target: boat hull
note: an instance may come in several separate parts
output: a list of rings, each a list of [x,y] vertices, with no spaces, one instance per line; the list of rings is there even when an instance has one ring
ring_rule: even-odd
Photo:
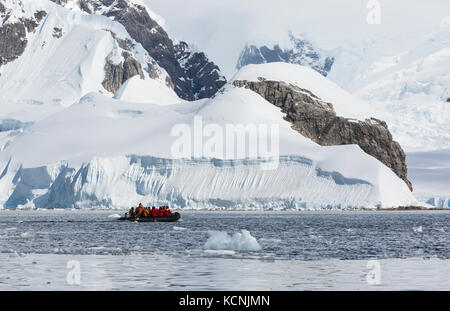
[[[146,217],[136,217],[138,218],[132,217],[127,217],[129,216],[119,218],[118,220],[123,221],[128,221],[147,222],[174,222],[178,221],[181,217],[179,213],[177,213],[177,212],[170,216],[162,216],[150,217],[152,216]]]

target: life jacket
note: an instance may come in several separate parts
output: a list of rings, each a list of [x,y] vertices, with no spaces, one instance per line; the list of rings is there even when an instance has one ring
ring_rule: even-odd
[[[166,209],[164,212],[164,216],[170,216],[171,214],[172,213],[168,210],[170,209]]]
[[[152,209],[151,212],[151,216],[154,217],[158,216],[158,211],[155,207],[155,209]]]
[[[136,214],[137,216],[141,216],[143,213],[145,209],[143,208],[145,207],[138,207],[136,210]]]
[[[148,217],[149,213],[149,211],[147,209],[143,208],[142,215],[144,217]]]
[[[162,209],[158,211],[158,216],[164,216],[164,210]]]

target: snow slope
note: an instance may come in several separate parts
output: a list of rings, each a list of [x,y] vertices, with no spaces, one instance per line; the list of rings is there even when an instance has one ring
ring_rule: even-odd
[[[386,121],[395,140],[399,142],[407,154],[407,163],[415,195],[424,201],[437,202],[434,206],[445,206],[450,194],[450,176],[448,172],[448,165],[435,166],[436,158],[447,154],[450,146],[450,15],[440,21],[440,26],[428,33],[397,37],[373,37],[359,43],[341,42],[342,47],[335,51],[336,60],[328,77],[342,87],[361,99],[368,102],[380,119]],[[420,165],[416,162],[420,158]]]
[[[173,90],[169,88],[158,80],[150,79],[142,79],[138,76],[134,76],[125,82],[119,90],[115,93],[114,98],[126,101],[137,103],[152,103],[160,105],[168,105],[181,102],[185,102],[179,98]],[[150,102],[151,99],[154,102]]]
[[[399,142],[407,152],[421,152],[429,150],[448,149],[450,145],[450,111],[448,103],[450,84],[450,29],[447,17],[440,22],[440,26],[427,33],[420,34],[414,33],[392,36],[387,35],[369,36],[361,41],[351,41],[339,42],[339,38],[331,38],[322,40],[322,45],[328,45],[328,49],[335,48],[332,53],[335,58],[334,64],[327,77],[353,95],[368,102],[380,119],[387,122],[395,140]]]
[[[413,46],[389,56],[380,59],[373,63],[360,83],[364,83],[354,94],[367,101],[381,113],[385,115],[385,120],[392,125],[391,129],[395,138],[400,141],[407,151],[424,151],[450,148],[450,110],[449,106],[450,98],[450,27],[442,27],[419,39]]]
[[[141,45],[132,40],[122,25],[108,18],[97,15],[90,15],[64,8],[47,0],[23,1],[19,3],[9,0],[4,3],[9,8],[16,8],[11,11],[13,15],[7,19],[6,23],[11,23],[34,14],[37,10],[44,10],[47,14],[36,30],[28,34],[26,51],[16,60],[0,68],[0,114],[2,119],[15,119],[23,121],[34,121],[39,120],[76,102],[83,96],[90,92],[108,93],[102,85],[105,75],[105,63],[109,56],[115,64],[119,64],[123,59],[122,54],[123,50],[116,39],[127,40],[133,44],[132,53],[144,69],[154,62]],[[157,69],[162,72],[160,79],[163,84],[166,76],[163,70]],[[62,36],[58,38],[57,29],[61,30]]]
[[[418,203],[404,182],[387,167],[354,145],[322,147],[295,132],[280,110],[252,91],[228,85],[212,99],[167,105],[164,98],[157,99],[149,93],[149,99],[137,104],[90,92],[77,103],[30,126],[4,149],[0,156],[0,164],[3,172],[0,176],[1,202],[6,207],[127,207],[133,202],[169,202],[174,207],[207,208],[297,208],[391,207]],[[279,134],[279,157],[269,157],[259,148],[256,154],[247,151],[243,153],[227,152],[235,136],[224,135],[222,143],[225,153],[218,152],[219,145],[207,145],[209,135],[205,134],[203,148],[196,148],[199,137],[194,127],[200,116],[204,131],[208,125],[220,130],[234,124],[277,126]],[[251,67],[251,73],[245,69],[236,76],[251,79],[255,77],[276,78],[301,84],[303,80],[320,95],[326,95],[314,82],[319,74],[311,70],[287,71],[274,64]],[[190,154],[179,158],[173,148],[179,138],[174,128],[183,124],[190,129],[194,139]],[[258,139],[269,138],[268,132],[258,131]],[[352,111],[342,103],[342,111]]]

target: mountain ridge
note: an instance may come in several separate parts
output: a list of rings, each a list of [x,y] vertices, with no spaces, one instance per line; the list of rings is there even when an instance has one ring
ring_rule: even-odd
[[[114,1],[108,0],[50,0],[60,5],[66,6],[70,9],[77,8],[82,11],[89,14],[98,14],[106,16],[121,23],[125,27],[132,38],[141,44],[144,48],[155,60],[159,65],[167,71],[171,78],[174,85],[175,92],[182,98],[188,100],[192,100],[210,97],[226,83],[226,79],[220,72],[219,67],[209,60],[205,53],[189,52],[196,62],[195,66],[192,65],[187,69],[181,65],[184,55],[178,51],[182,50],[186,50],[187,42],[180,46],[175,44],[161,25],[150,16],[148,7],[141,1],[137,0],[118,0]],[[199,73],[197,69],[206,67],[211,68],[209,72]],[[208,90],[207,92],[198,88],[198,84],[202,84]]]
[[[327,76],[331,69],[335,60],[334,57],[327,56],[323,57],[316,47],[307,39],[302,37],[298,38],[294,36],[292,32],[289,32],[289,47],[284,48],[282,49],[279,44],[275,44],[272,49],[264,45],[260,47],[247,44],[242,51],[237,62],[236,69],[240,69],[245,66],[251,64],[260,64],[276,62],[282,62],[301,65],[309,67],[315,70],[324,76]]]

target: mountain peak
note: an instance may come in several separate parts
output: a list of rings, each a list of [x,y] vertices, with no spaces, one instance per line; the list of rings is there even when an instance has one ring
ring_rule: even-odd
[[[302,35],[296,37],[291,31],[288,33],[289,39],[288,47],[282,49],[279,44],[275,44],[272,48],[265,46],[258,47],[254,45],[247,44],[241,53],[237,63],[236,69],[239,69],[249,64],[259,64],[277,62],[282,62],[306,66],[315,70],[324,76],[327,76],[334,63],[334,57],[323,57],[319,50],[313,46],[311,42]]]
[[[176,43],[172,40],[164,29],[164,20],[149,9],[147,5],[141,0],[50,0],[56,3],[67,8],[84,12],[90,14],[104,15],[122,24],[133,39],[140,43],[149,54],[169,74],[174,85],[174,89],[178,96],[187,100],[194,100],[209,97],[215,94],[226,82],[217,65],[210,61],[208,57],[203,53],[192,51],[188,54],[196,58],[190,58],[191,62],[189,67],[184,66],[186,56],[185,53],[179,53],[179,48]],[[187,46],[183,50],[188,51]],[[195,60],[195,64],[191,63]],[[201,83],[202,87],[198,87]]]

